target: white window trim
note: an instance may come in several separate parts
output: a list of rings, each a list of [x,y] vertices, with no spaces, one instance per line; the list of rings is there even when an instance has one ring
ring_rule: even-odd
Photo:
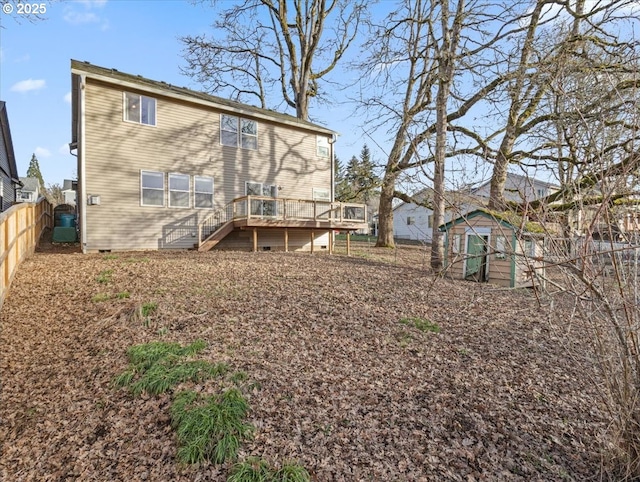
[[[248,150],[253,151],[257,151],[259,147],[259,123],[255,120],[229,114],[220,113],[220,145],[225,147]],[[234,133],[236,138],[235,145],[223,144],[223,132],[231,133],[234,132],[223,128],[225,124],[223,121],[224,117],[234,118],[236,121],[236,129]],[[255,124],[255,134],[250,134],[242,132],[242,126],[243,122],[250,122]],[[255,138],[255,147],[247,147],[243,145],[243,138]]]
[[[507,237],[503,235],[496,235],[496,248],[495,259],[506,259],[507,243]]]
[[[330,202],[330,189],[328,188],[312,188],[312,199],[316,201]]]
[[[194,176],[193,185],[194,194],[193,199],[193,204],[195,209],[213,209],[214,205],[215,183],[213,176]],[[198,191],[197,188],[197,180],[211,180],[212,191],[211,193]],[[197,205],[196,198],[197,194],[206,194],[207,196],[211,196],[211,207],[207,206],[205,207]]]
[[[176,209],[191,209],[191,175],[186,174],[174,172],[168,174],[167,190],[168,192],[168,207]],[[171,200],[171,192],[186,192],[187,194],[188,203],[187,206],[182,206],[172,205]],[[188,183],[188,190],[171,189],[171,176],[176,176],[187,177]]]
[[[325,136],[317,135],[316,138],[316,153],[318,157],[326,158],[330,158],[330,143],[329,138]],[[326,154],[323,152],[321,152],[321,149],[326,149]]]
[[[239,118],[239,128],[238,132],[240,137],[239,140],[239,147],[243,149],[249,150],[253,150],[258,151],[258,139],[259,125],[257,121],[251,119]],[[243,121],[246,122],[251,122],[255,124],[255,134],[244,133],[242,130],[242,125]],[[255,148],[251,147],[245,147],[243,144],[243,137],[251,138],[255,138]]]
[[[123,94],[123,121],[129,123],[151,127],[157,127],[157,110],[158,104],[156,98],[150,96],[124,91]],[[154,112],[153,124],[145,123],[142,122],[141,111],[140,114],[140,120],[138,121],[127,119],[127,94],[132,95],[137,95],[140,99],[140,105],[142,105],[142,96],[153,100],[155,105]]]
[[[140,205],[147,207],[155,207],[157,208],[166,206],[166,184],[165,173],[160,171],[140,170]],[[155,190],[159,191],[159,188],[151,188],[143,186],[143,173],[157,174],[161,174],[163,183],[162,192],[163,193],[162,200],[162,205],[152,204],[144,204],[144,196],[143,194],[145,189],[150,190]]]

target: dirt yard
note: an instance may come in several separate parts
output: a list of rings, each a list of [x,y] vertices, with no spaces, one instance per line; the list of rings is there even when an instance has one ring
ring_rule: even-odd
[[[183,467],[176,460],[176,436],[169,420],[170,395],[134,397],[111,383],[127,366],[127,350],[131,345],[160,340],[188,343],[200,338],[209,343],[201,358],[245,371],[255,387],[246,394],[251,406],[250,421],[256,428],[254,439],[242,446],[240,457],[255,455],[277,463],[291,459],[303,464],[317,481],[355,481],[598,480],[602,463],[599,451],[606,424],[596,389],[597,381],[584,332],[577,324],[557,329],[562,313],[552,313],[528,291],[508,291],[485,285],[436,279],[424,268],[429,261],[422,249],[404,248],[396,252],[365,246],[355,257],[284,253],[196,252],[143,252],[87,255],[45,247],[21,266],[0,316],[0,481],[226,481],[230,466]],[[440,327],[440,332],[423,331],[401,320],[418,317]],[[134,315],[148,302],[158,308],[147,320]]]

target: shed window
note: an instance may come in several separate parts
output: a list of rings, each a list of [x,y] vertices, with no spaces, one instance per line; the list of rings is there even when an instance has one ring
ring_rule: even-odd
[[[427,226],[428,228],[432,228],[433,226],[433,215],[428,215],[427,218]]]
[[[207,208],[209,209],[213,208],[213,204],[214,182],[213,178],[210,177],[194,176],[194,203],[196,208]]]
[[[456,255],[460,253],[460,248],[462,237],[462,235],[458,234],[454,234],[452,237],[451,248],[452,254]]]
[[[146,125],[155,126],[156,124],[156,99],[141,95],[124,92],[124,119],[127,121],[134,122]]]
[[[415,223],[415,217],[409,216],[407,216],[407,225],[414,225]]]
[[[160,172],[146,171],[141,171],[141,205],[146,206],[164,206],[164,191],[165,187],[164,182],[164,173]]]
[[[329,151],[330,153],[329,144],[329,139],[325,136],[317,136],[317,155],[320,157],[325,157],[325,158],[329,157]]]
[[[496,249],[495,258],[498,259],[505,259],[507,246],[506,245],[506,237],[499,234],[496,238]]]
[[[190,176],[183,174],[169,174],[169,207],[177,207],[186,208],[190,207]]]

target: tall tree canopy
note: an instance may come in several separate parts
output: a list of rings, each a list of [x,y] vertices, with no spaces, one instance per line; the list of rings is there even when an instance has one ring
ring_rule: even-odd
[[[214,34],[181,37],[187,64],[184,71],[201,83],[210,91],[246,102],[253,98],[265,109],[272,103],[284,103],[294,109],[298,118],[308,120],[310,99],[324,95],[321,81],[326,79],[340,61],[356,36],[367,2],[363,0],[242,0],[224,10],[214,25]],[[227,4],[219,0],[200,0],[213,6]]]

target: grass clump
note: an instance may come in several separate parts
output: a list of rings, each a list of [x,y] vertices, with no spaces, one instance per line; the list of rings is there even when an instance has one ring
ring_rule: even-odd
[[[204,397],[192,391],[185,391],[177,394],[171,408],[171,415],[172,423],[177,431],[179,447],[177,455],[180,461],[187,464],[209,461],[217,464],[221,464],[229,460],[235,460],[241,443],[252,436],[254,427],[244,421],[250,406],[238,389],[229,389],[221,394]]]
[[[411,317],[409,318],[404,318],[400,320],[400,324],[401,323],[408,326],[412,326],[423,332],[428,332],[439,333],[440,329],[439,325],[428,320],[423,318],[415,317]]]
[[[105,293],[98,293],[91,298],[91,301],[95,303],[102,302],[106,301],[110,299],[110,295]]]
[[[193,356],[205,348],[206,344],[202,339],[184,347],[176,343],[154,342],[131,347],[128,352],[130,364],[129,368],[115,379],[116,386],[128,386],[131,392],[137,396],[144,392],[154,395],[158,395],[166,392],[180,383],[188,381],[197,382],[225,374],[228,370],[227,364],[222,363],[214,364],[200,360],[187,360],[187,358]]]
[[[260,458],[254,457],[250,457],[245,460],[235,465],[232,470],[231,475],[228,477],[227,482],[310,482],[311,478],[307,470],[303,467],[294,463],[284,464],[278,471],[271,468],[267,462]]]
[[[126,299],[130,298],[130,293],[127,291],[123,291],[125,292],[120,292],[116,294],[116,298],[119,299]]]
[[[144,317],[148,317],[155,313],[157,311],[158,305],[156,302],[146,302],[148,303],[144,303],[141,307],[141,315]]]
[[[107,269],[109,270],[104,270],[98,275],[97,280],[99,283],[104,284],[108,283],[112,280],[111,279],[113,272],[113,270]]]

